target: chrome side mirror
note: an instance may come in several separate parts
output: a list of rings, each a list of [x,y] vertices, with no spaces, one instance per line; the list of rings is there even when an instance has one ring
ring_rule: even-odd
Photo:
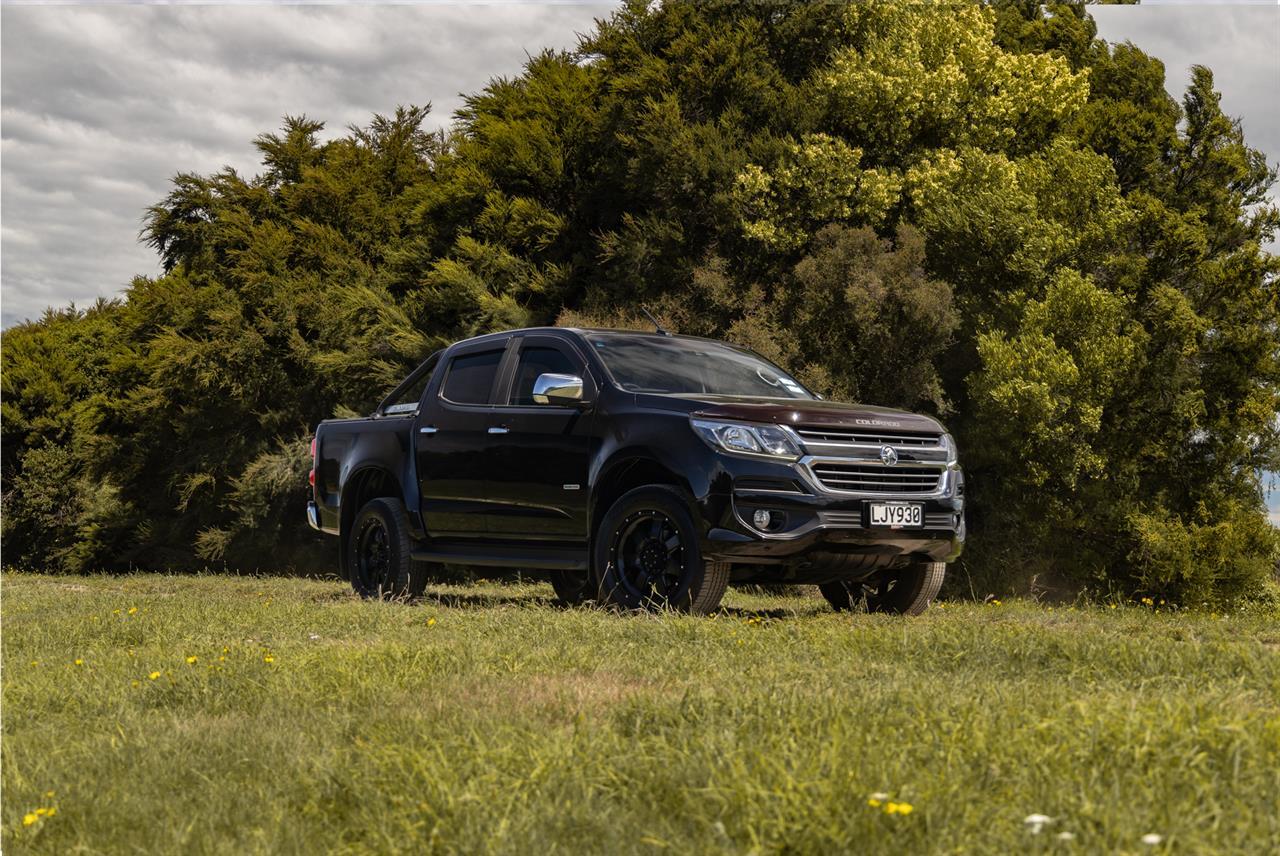
[[[532,391],[532,399],[537,404],[551,404],[565,406],[570,406],[581,402],[583,393],[583,378],[574,375],[550,373],[545,373],[538,376],[534,383]]]

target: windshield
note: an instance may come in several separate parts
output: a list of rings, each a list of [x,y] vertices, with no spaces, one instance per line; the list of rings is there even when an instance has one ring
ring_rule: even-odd
[[[802,399],[814,398],[805,388],[779,368],[746,350],[709,341],[659,336],[589,333],[587,338],[617,384],[627,391],[677,395],[690,393]]]

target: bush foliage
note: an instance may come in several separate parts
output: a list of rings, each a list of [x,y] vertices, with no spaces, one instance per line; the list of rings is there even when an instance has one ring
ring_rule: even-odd
[[[161,256],[164,275],[135,280],[120,300],[50,313],[3,335],[5,540],[10,562],[27,567],[318,567],[330,562],[301,523],[308,433],[320,418],[370,408],[414,363],[445,342],[493,329],[552,322],[634,323],[642,301],[678,330],[740,341],[786,364],[824,394],[936,412],[960,438],[971,491],[971,546],[963,564],[975,586],[1002,592],[1041,576],[1098,591],[1140,592],[1187,603],[1235,599],[1261,590],[1278,546],[1264,515],[1259,473],[1280,466],[1280,307],[1277,259],[1264,250],[1280,219],[1267,194],[1276,174],[1221,109],[1209,70],[1197,67],[1181,105],[1165,94],[1163,65],[1134,46],[1104,44],[1079,5],[1012,2],[967,6],[631,2],[596,27],[573,52],[538,54],[515,79],[497,79],[467,99],[447,134],[423,131],[427,108],[407,107],[326,141],[321,123],[299,116],[255,141],[264,165],[259,176],[182,174],[148,214],[143,236]]]

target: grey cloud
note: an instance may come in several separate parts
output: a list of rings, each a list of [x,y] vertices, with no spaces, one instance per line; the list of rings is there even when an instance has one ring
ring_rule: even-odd
[[[154,253],[136,241],[143,211],[167,192],[172,175],[184,171],[208,173],[229,165],[248,175],[259,171],[252,138],[277,127],[283,114],[304,114],[326,122],[326,135],[335,136],[401,104],[433,104],[428,124],[445,127],[465,94],[480,89],[491,77],[517,74],[528,56],[546,47],[569,50],[613,5],[543,5],[292,7],[175,7],[171,6],[3,7],[2,15],[2,206],[0,276],[3,281],[3,326],[40,315],[44,307],[114,295],[135,276],[158,273]]]

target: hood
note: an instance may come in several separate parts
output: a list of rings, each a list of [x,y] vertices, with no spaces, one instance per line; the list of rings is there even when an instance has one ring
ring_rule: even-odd
[[[930,417],[905,411],[868,405],[819,400],[791,399],[773,399],[709,394],[663,395],[640,394],[636,397],[648,406],[685,411],[703,418],[734,421],[850,428],[884,429],[916,433],[942,433],[946,430],[938,421]]]

